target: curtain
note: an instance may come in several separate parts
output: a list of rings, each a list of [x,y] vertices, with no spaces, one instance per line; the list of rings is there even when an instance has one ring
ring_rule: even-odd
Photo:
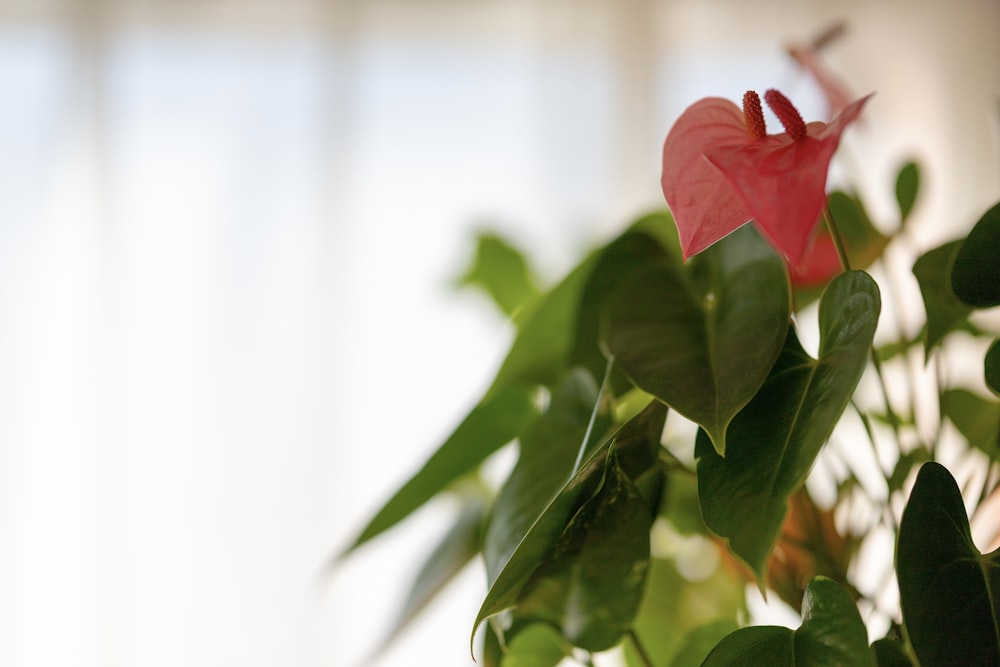
[[[0,659],[6,666],[357,665],[371,651],[450,507],[435,505],[330,574],[326,565],[393,489],[418,467],[484,390],[512,331],[478,296],[452,288],[472,252],[473,229],[494,228],[525,249],[543,280],[554,281],[584,251],[660,201],[658,148],[673,119],[694,99],[710,94],[738,99],[744,89],[787,85],[813,117],[821,107],[818,94],[785,57],[782,46],[846,17],[849,36],[830,51],[831,60],[858,93],[879,90],[850,153],[862,173],[873,176],[882,219],[892,202],[885,174],[911,152],[926,160],[929,183],[917,239],[927,247],[967,228],[1000,191],[996,134],[1000,19],[997,3],[858,3],[604,2],[263,2],[6,2],[0,9]],[[482,592],[482,574],[474,568],[385,655],[383,664],[469,665],[466,637]]]

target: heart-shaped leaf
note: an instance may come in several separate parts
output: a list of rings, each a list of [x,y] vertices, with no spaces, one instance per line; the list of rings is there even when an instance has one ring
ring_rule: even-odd
[[[952,290],[951,281],[952,266],[962,244],[962,241],[953,241],[925,253],[914,263],[913,272],[918,282],[925,307],[927,324],[925,331],[925,360],[929,359],[933,349],[943,338],[972,312],[972,308],[958,299]]]
[[[911,644],[921,665],[973,666],[1000,664],[1000,553],[981,554],[974,544],[961,492],[948,470],[939,464],[930,461],[922,466],[902,516],[899,532],[896,561],[903,618]]]
[[[491,454],[516,437],[536,418],[537,412],[528,390],[521,388],[507,388],[492,395],[476,406],[449,437],[416,474],[405,483],[377,513],[341,557],[345,556],[358,547],[398,523],[461,476],[473,470]]]
[[[554,546],[563,534],[572,518],[589,499],[599,490],[605,471],[609,449],[613,444],[620,467],[629,479],[637,484],[658,471],[657,454],[667,411],[662,403],[653,401],[641,412],[630,420],[588,458],[577,473],[556,494],[526,532],[499,571],[487,570],[493,582],[476,618],[474,629],[484,620],[515,608],[525,586],[541,565],[552,553]],[[653,512],[646,508],[647,531]],[[573,462],[563,463],[567,474]]]
[[[992,459],[1000,458],[1000,403],[979,396],[965,389],[949,389],[943,393],[940,400],[942,413],[951,421],[970,445],[985,453]]]
[[[995,395],[1000,396],[1000,339],[994,341],[985,355],[984,364],[984,377],[986,385]]]
[[[832,580],[817,576],[807,586],[803,602],[803,622],[797,630],[773,626],[757,626],[740,629],[724,638],[702,663],[702,667],[741,667],[752,665],[777,667],[876,667],[875,655],[867,643],[867,632],[853,600],[844,588]]]
[[[783,352],[756,398],[734,419],[729,431],[730,450],[724,459],[717,454],[702,432],[697,439],[699,497],[705,522],[713,532],[729,540],[730,549],[748,564],[763,585],[766,561],[779,533],[787,510],[787,498],[802,485],[812,464],[845,409],[865,368],[880,310],[879,291],[873,280],[865,272],[851,271],[836,277],[822,297],[819,314],[820,338],[819,360],[813,360],[803,349],[791,328]]]
[[[979,308],[985,308],[1000,305],[1000,202],[986,212],[970,232],[956,255],[952,271],[952,286],[957,297],[968,305]]]
[[[691,260],[687,270],[675,261],[664,261],[636,273],[624,282],[609,307],[604,339],[605,346],[637,386],[671,406],[680,413],[705,428],[720,455],[726,452],[726,430],[731,420],[756,394],[780,351],[787,330],[790,306],[788,281],[783,262],[751,225],[745,225]]]

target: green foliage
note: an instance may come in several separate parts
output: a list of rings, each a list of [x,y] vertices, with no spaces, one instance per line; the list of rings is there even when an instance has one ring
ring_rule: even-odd
[[[995,395],[1000,396],[1000,338],[992,343],[984,359],[984,379],[987,386]]]
[[[519,310],[521,306],[534,300],[538,295],[539,289],[523,254],[506,241],[495,234],[488,232],[478,234],[476,254],[473,263],[459,281],[460,286],[476,286],[487,292],[504,315],[513,317]]]
[[[767,381],[753,400],[733,421],[729,435],[730,448],[725,458],[719,456],[700,433],[697,443],[699,494],[704,521],[716,533],[727,538],[732,551],[745,561],[763,585],[765,564],[786,513],[788,497],[800,487],[821,448],[841,416],[861,376],[871,345],[880,307],[878,287],[864,272],[851,272],[840,275],[826,290],[820,305],[820,352],[818,361],[806,355],[793,332],[789,332],[786,344]]]
[[[928,462],[922,466],[903,515],[900,527],[896,561],[903,617],[914,652],[922,665],[1000,665],[1000,551],[982,555],[973,543],[962,495],[949,471],[938,463]]]
[[[895,187],[895,193],[900,212],[900,218],[903,223],[907,221],[916,202],[920,181],[919,165],[914,162],[909,162],[902,167],[897,176]]]
[[[997,259],[1000,254],[1000,202],[984,214],[970,232],[956,255],[952,269],[952,284],[955,294],[960,300],[973,307],[984,308],[1000,305],[1000,263]]]
[[[685,268],[668,259],[637,272],[621,286],[620,296],[610,305],[604,346],[638,386],[705,428],[720,455],[726,452],[726,430],[733,418],[758,391],[780,351],[787,330],[790,307],[787,278],[782,262],[752,227],[743,227],[695,258]]]
[[[828,667],[842,667],[848,665],[859,667],[876,667],[875,654],[868,645],[866,630],[856,607],[848,592],[834,581],[819,576],[808,585],[803,605],[803,623],[797,630],[772,626],[759,626],[740,629],[723,639],[702,664],[705,667]]]
[[[912,271],[918,281],[926,312],[927,322],[924,341],[925,353],[928,359],[932,350],[943,340],[944,336],[966,319],[973,309],[958,299],[952,290],[951,281],[952,266],[962,244],[959,240],[942,245],[927,252],[916,260]]]
[[[993,459],[1000,457],[1000,402],[985,399],[965,389],[952,389],[944,392],[941,397],[942,413],[953,423],[970,445],[980,450]]]

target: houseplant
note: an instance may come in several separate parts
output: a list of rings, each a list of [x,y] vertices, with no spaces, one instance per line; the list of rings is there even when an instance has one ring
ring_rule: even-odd
[[[764,95],[785,131],[769,135],[756,94],[745,95],[742,108],[718,97],[695,102],[678,120],[664,144],[663,188],[668,208],[635,220],[624,233],[591,253],[555,287],[535,293],[523,257],[497,237],[483,237],[468,280],[483,285],[518,328],[510,351],[482,399],[428,461],[375,515],[343,555],[390,529],[437,494],[459,494],[464,510],[419,574],[399,623],[403,623],[469,560],[481,554],[490,588],[471,627],[476,658],[485,665],[554,665],[567,657],[588,665],[592,655],[618,649],[628,666],[1000,664],[1000,552],[982,554],[971,539],[966,503],[976,512],[997,492],[1000,403],[981,389],[1000,395],[1000,342],[974,316],[1000,304],[1000,203],[984,212],[967,236],[921,254],[911,268],[923,298],[926,324],[920,336],[874,343],[879,318],[894,317],[891,280],[875,281],[894,244],[907,243],[907,223],[919,197],[920,171],[915,162],[901,166],[894,180],[899,222],[890,234],[875,228],[856,192],[826,192],[826,173],[842,134],[860,117],[870,98],[847,99],[823,72],[812,49],[796,55],[824,86],[831,103],[830,123],[805,123],[789,100],[774,90]],[[748,581],[802,614],[798,629],[747,624],[744,590]],[[981,368],[982,388],[948,384],[940,366],[957,358],[945,353],[956,338],[977,341],[960,362]],[[858,574],[867,535],[878,530],[892,535],[896,550],[883,552],[885,574],[874,587]],[[890,386],[908,386],[914,357],[936,372],[920,376],[936,399],[932,415],[921,409],[912,390],[894,398]],[[515,441],[518,461],[496,489],[479,474],[491,454]],[[976,488],[961,489],[942,461],[982,468]],[[819,339],[814,353],[802,340]]]

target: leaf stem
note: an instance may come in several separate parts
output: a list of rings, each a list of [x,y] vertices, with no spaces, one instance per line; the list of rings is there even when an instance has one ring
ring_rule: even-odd
[[[655,664],[634,630],[630,630],[626,633],[630,639],[641,662],[647,667],[655,667]]]
[[[823,209],[823,217],[834,243],[842,269],[846,272],[851,270],[850,260],[847,253],[846,246],[833,218],[828,204]]]
[[[589,444],[596,419],[606,389],[610,382],[610,378],[614,365],[615,358],[613,354],[609,354],[604,376],[600,385],[594,407],[590,416],[586,431],[571,472],[571,477],[575,476],[583,462],[584,457]]]

